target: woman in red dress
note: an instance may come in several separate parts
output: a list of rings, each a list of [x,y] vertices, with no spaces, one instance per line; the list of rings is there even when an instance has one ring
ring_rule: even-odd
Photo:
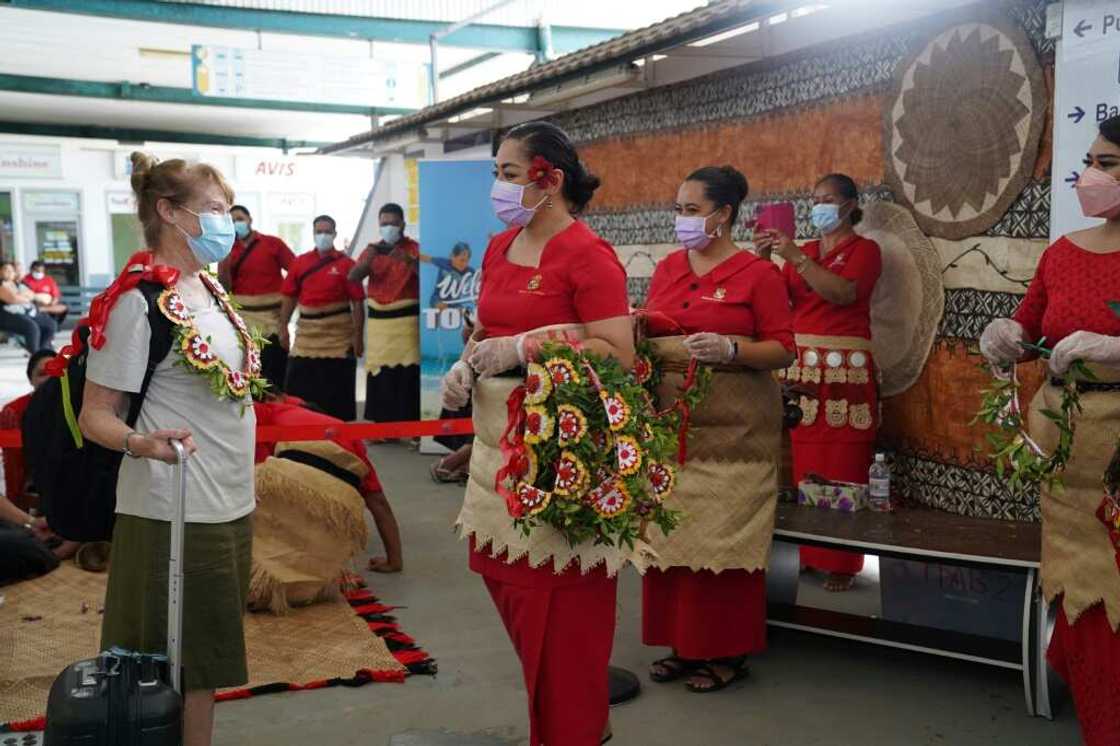
[[[854,227],[861,219],[858,189],[850,176],[832,173],[822,178],[814,188],[812,222],[822,237],[799,248],[791,238],[775,230],[761,231],[755,238],[761,256],[768,259],[775,251],[786,261],[782,269],[793,305],[795,338],[798,357],[785,374],[785,379],[815,389],[815,398],[802,396],[803,422],[791,432],[794,485],[810,474],[826,479],[866,484],[872,459],[878,418],[877,378],[871,354],[870,299],[881,270],[880,247],[873,241],[855,234]],[[863,554],[811,547],[801,547],[801,565],[831,573],[824,586],[831,591],[849,591],[863,566]]]
[[[772,263],[736,246],[730,235],[749,187],[742,174],[730,166],[699,168],[684,181],[677,194],[677,238],[686,247],[664,258],[653,274],[646,306],[647,328],[665,368],[692,358],[713,369],[712,393],[691,415],[687,462],[681,470],[668,507],[681,509],[684,518],[670,537],[650,539],[659,559],[643,579],[643,643],[671,647],[673,653],[650,666],[651,679],[664,683],[689,675],[686,687],[695,692],[716,692],[746,673],[745,656],[766,649],[766,601],[765,570],[773,534],[782,418],[781,394],[771,371],[784,368],[795,358],[789,295],[781,274]],[[666,380],[658,394],[663,399],[678,390],[679,380]]]
[[[607,668],[614,634],[617,562],[604,556],[603,547],[571,546],[553,529],[541,525],[528,537],[515,527],[502,497],[495,492],[495,474],[501,458],[495,443],[506,422],[506,396],[523,377],[521,366],[534,358],[532,331],[550,327],[579,327],[584,350],[618,359],[627,368],[633,365],[634,350],[624,270],[611,247],[577,219],[600,182],[587,172],[566,134],[552,124],[533,122],[511,129],[496,154],[496,180],[490,195],[497,215],[511,228],[493,238],[485,254],[477,315],[478,327],[461,360],[445,375],[443,401],[448,410],[464,407],[472,392],[476,436],[466,497],[457,524],[470,541],[470,567],[483,578],[521,660],[529,702],[530,741],[533,746],[593,746],[608,734]]]
[[[1003,366],[1032,357],[1021,345],[1039,342],[1052,349],[1047,366],[1054,377],[1037,394],[1030,408],[1030,433],[1045,452],[1052,452],[1057,442],[1058,431],[1042,410],[1060,410],[1064,376],[1075,359],[1087,363],[1096,380],[1078,380],[1081,408],[1072,423],[1075,431],[1070,457],[1061,475],[1062,489],[1041,488],[1042,537],[1041,580],[1045,599],[1058,602],[1057,619],[1046,657],[1070,687],[1087,746],[1111,746],[1120,743],[1120,576],[1115,521],[1106,518],[1102,480],[1116,447],[1120,417],[1120,319],[1108,304],[1120,298],[1120,129],[1120,116],[1100,123],[1100,134],[1089,150],[1077,189],[1084,215],[1106,219],[1100,225],[1063,236],[1045,250],[1025,298],[1012,319],[996,319],[985,329],[980,341],[981,351],[992,364]]]

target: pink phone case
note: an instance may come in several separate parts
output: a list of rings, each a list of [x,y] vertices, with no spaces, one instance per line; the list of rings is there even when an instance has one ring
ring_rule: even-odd
[[[758,232],[765,230],[774,229],[791,238],[796,238],[796,226],[794,205],[789,202],[779,202],[763,206],[757,213],[755,220],[754,230]]]

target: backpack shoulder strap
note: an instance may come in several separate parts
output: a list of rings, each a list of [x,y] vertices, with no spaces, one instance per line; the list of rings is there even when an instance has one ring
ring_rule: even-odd
[[[165,287],[158,282],[142,281],[137,287],[143,295],[148,305],[148,320],[151,331],[147,369],[139,392],[132,396],[126,423],[132,428],[138,420],[142,405],[156,368],[170,353],[173,341],[173,323],[160,311],[157,300]]]

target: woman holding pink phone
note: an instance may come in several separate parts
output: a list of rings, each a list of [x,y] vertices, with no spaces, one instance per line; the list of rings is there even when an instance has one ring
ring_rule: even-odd
[[[819,181],[813,191],[812,224],[821,237],[798,248],[790,235],[773,228],[755,229],[755,243],[762,258],[769,259],[775,252],[785,260],[782,270],[791,298],[797,358],[784,373],[784,379],[814,389],[816,397],[801,396],[802,422],[791,433],[793,452],[793,478],[795,485],[810,474],[831,480],[866,483],[872,458],[878,421],[877,378],[871,352],[870,299],[881,270],[880,246],[854,232],[862,216],[856,184],[846,174],[829,174]],[[801,565],[830,573],[824,587],[831,591],[849,591],[863,566],[864,555],[813,547],[801,547]]]

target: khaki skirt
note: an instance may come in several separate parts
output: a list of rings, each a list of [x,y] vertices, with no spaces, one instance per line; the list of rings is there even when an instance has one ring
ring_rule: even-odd
[[[187,523],[184,544],[184,589],[182,647],[184,686],[186,691],[215,689],[243,685],[248,681],[243,619],[248,597],[251,566],[251,517],[247,516],[231,522],[210,524]],[[169,543],[170,523],[118,514],[113,534],[112,555],[101,640],[102,650],[114,646],[149,653],[166,652]]]

